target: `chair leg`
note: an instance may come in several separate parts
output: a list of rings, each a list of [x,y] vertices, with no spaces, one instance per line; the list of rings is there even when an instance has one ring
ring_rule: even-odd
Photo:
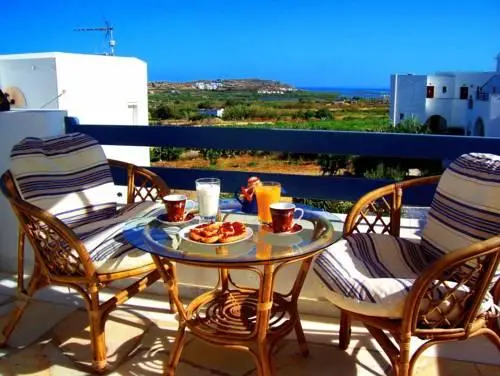
[[[32,275],[26,292],[19,290],[17,291],[18,296],[15,305],[10,314],[10,316],[0,335],[0,346],[6,345],[9,338],[26,309],[30,299],[37,291],[47,285],[47,281],[40,269],[39,265],[35,262]]]
[[[498,333],[494,330],[490,329],[486,329],[483,334],[487,336],[487,337],[497,348],[500,352],[500,337]]]
[[[92,359],[92,368],[99,373],[103,373],[106,371],[107,363],[107,352],[105,338],[105,321],[103,318],[102,312],[99,307],[99,298],[97,285],[91,285],[89,289],[91,302],[91,306],[88,309],[91,341]]]
[[[399,360],[397,365],[393,364],[394,368],[394,376],[410,376],[416,358],[414,358],[410,368],[410,347],[411,339],[410,335],[404,336],[402,334],[401,338],[400,349]]]
[[[303,330],[300,319],[300,316],[297,320],[295,327],[295,331],[297,339],[301,352],[305,358],[309,356],[309,352],[307,343]]]
[[[351,319],[347,312],[343,310],[341,310],[340,326],[339,335],[339,348],[343,350],[347,349],[349,345],[351,336]]]

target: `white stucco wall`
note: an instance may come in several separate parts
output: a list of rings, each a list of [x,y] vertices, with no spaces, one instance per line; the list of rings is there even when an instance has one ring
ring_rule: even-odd
[[[148,126],[147,64],[137,58],[126,57],[60,53],[59,52],[7,55],[0,55],[0,87],[14,86],[20,89],[26,97],[28,109],[37,109],[44,105],[49,109],[59,109],[66,110],[69,116],[77,116],[82,124],[132,125],[134,124]],[[146,166],[150,165],[149,148],[145,147],[115,146],[104,146],[107,157]]]
[[[67,110],[69,115],[77,117],[81,124],[114,125],[148,125],[147,66],[145,62],[135,58],[93,55],[65,54],[57,54],[57,79],[60,90],[65,90],[65,94],[59,98],[59,107]],[[150,166],[149,148],[145,147],[117,146],[104,145],[104,149],[108,158],[117,159],[144,166]]]
[[[401,75],[397,74],[397,91],[396,88],[396,75],[391,75],[391,85],[390,108],[389,116],[392,123],[394,120],[397,125],[400,121],[400,114],[402,113],[405,119],[413,116],[420,121],[425,121],[425,102],[426,76],[420,75]]]
[[[34,59],[26,59],[21,57],[24,55],[8,55],[8,57],[0,55],[0,87],[4,89],[11,86],[19,88],[27,99],[27,108],[34,109],[40,109],[43,105],[47,109],[58,109],[57,100],[50,102],[58,96],[56,73],[56,63],[54,57],[45,57]]]
[[[64,124],[65,111],[53,110],[15,110],[17,111],[0,112],[0,175],[10,168],[10,151],[15,144],[24,138],[29,136],[34,137],[49,137],[61,135],[65,133]],[[17,271],[17,236],[18,226],[17,221],[7,200],[1,193],[0,195],[0,212],[2,213],[0,217],[0,270],[12,272]],[[31,273],[30,265],[32,265],[33,256],[33,252],[27,243],[27,250],[25,254],[27,259],[27,267],[26,272]]]
[[[465,129],[467,128],[468,120],[467,114],[468,108],[468,100],[453,99],[451,109],[450,119],[448,123],[448,126],[458,127],[459,126]]]
[[[485,119],[483,119],[485,123],[485,136],[490,137],[500,137],[500,94],[490,94],[490,98],[488,102],[486,102],[488,105],[488,115],[484,114]]]
[[[455,98],[455,75],[445,75],[441,76],[433,75],[427,75],[427,86],[434,86],[434,99],[447,99],[447,100]],[[447,92],[443,92],[443,88],[447,88],[444,90]]]

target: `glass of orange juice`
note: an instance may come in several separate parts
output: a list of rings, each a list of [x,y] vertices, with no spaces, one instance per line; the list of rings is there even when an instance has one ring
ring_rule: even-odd
[[[258,217],[261,223],[266,224],[270,224],[272,220],[270,209],[271,204],[279,202],[281,197],[281,184],[277,182],[264,181],[259,185],[255,187],[255,192],[257,200]]]

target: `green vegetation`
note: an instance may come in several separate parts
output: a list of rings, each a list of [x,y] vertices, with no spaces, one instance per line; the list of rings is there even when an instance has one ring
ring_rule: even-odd
[[[200,109],[213,108],[224,108],[223,121],[247,121],[252,122],[273,121],[287,121],[342,120],[346,117],[352,120],[359,118],[372,118],[383,119],[388,123],[387,112],[387,104],[381,101],[357,100],[338,101],[339,97],[337,93],[318,93],[303,91],[291,92],[273,95],[261,95],[251,91],[229,91],[174,90],[170,92],[151,94],[149,98],[150,107],[149,111],[152,124],[175,120],[189,122],[204,120],[208,117],[200,115]]]
[[[388,115],[388,103],[381,100],[342,99],[335,93],[319,93],[302,91],[288,92],[278,95],[260,95],[253,91],[228,91],[174,90],[168,92],[151,94],[149,112],[152,124],[210,125],[240,127],[351,131],[411,133],[418,134],[430,132],[425,126],[412,118],[406,119],[399,124],[397,128],[392,128]],[[409,177],[410,173],[424,175],[438,174],[442,172],[441,161],[414,159],[384,158],[365,156],[301,154],[295,153],[274,153],[258,151],[245,151],[201,149],[198,154],[208,162],[208,169],[218,169],[218,161],[243,156],[256,157],[252,160],[241,162],[239,160],[225,165],[233,168],[250,167],[259,171],[261,157],[299,168],[302,163],[314,163],[318,165],[322,175],[344,175],[377,179],[390,179],[398,181]],[[315,206],[333,212],[347,212],[352,206],[353,202],[343,201],[327,201],[295,198],[295,201]],[[151,149],[151,161],[177,161],[187,149],[157,147]],[[201,115],[199,109],[224,108],[224,113],[221,119]]]

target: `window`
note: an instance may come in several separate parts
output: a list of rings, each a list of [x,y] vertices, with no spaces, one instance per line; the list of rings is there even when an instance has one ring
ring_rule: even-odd
[[[492,89],[492,94],[496,94],[497,90],[496,86],[493,86]]]
[[[464,86],[460,88],[460,99],[463,100],[467,100],[468,96],[468,87]]]
[[[402,120],[404,119],[404,113],[400,113],[399,115],[399,119]]]
[[[442,92],[443,94],[447,93],[447,86],[443,86],[442,88]]]
[[[128,119],[127,124],[134,125],[138,125],[138,105],[135,103],[128,103]]]
[[[434,98],[434,86],[427,86],[426,93],[426,98]]]

